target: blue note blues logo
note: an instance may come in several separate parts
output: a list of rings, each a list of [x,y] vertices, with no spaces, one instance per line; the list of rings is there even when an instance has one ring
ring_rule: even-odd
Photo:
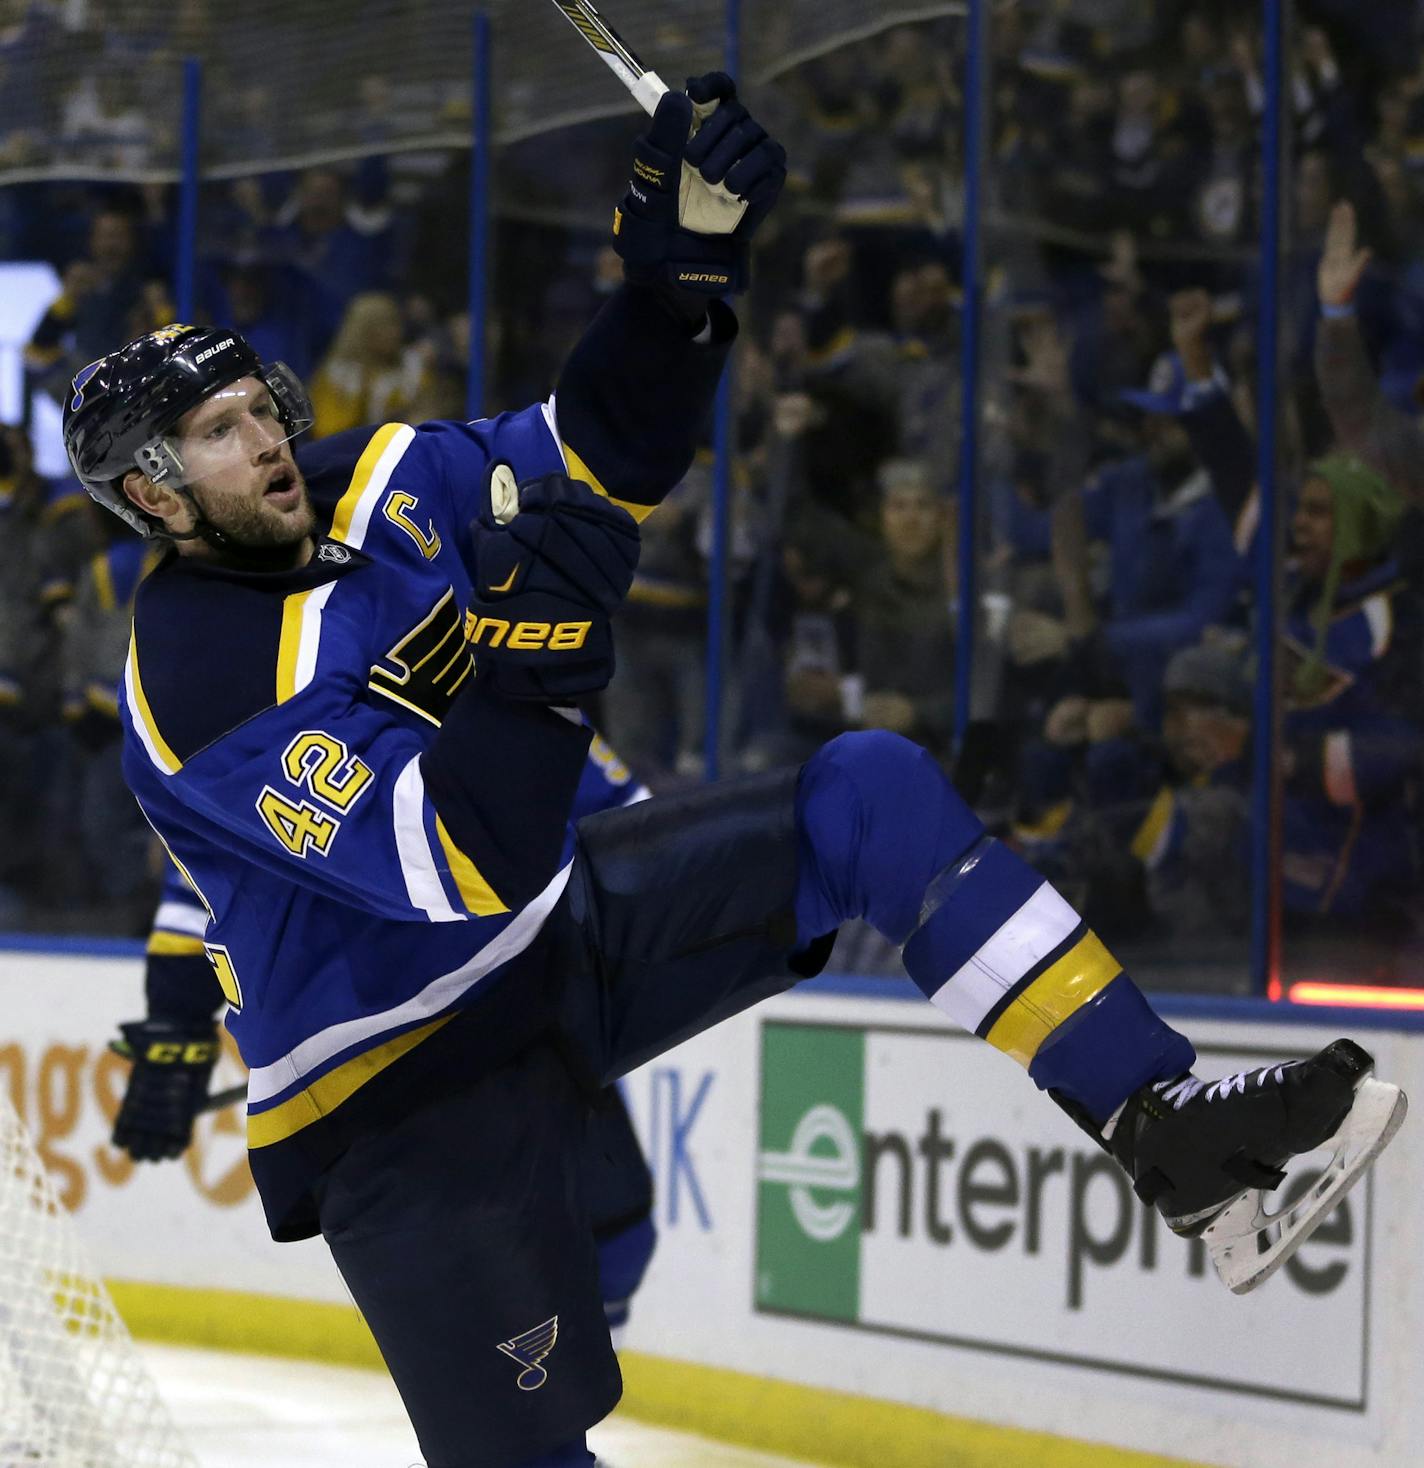
[[[522,1367],[516,1383],[520,1390],[531,1391],[543,1386],[548,1379],[548,1372],[540,1363],[548,1356],[556,1344],[558,1332],[558,1315],[519,1335],[498,1344],[497,1349]]]
[[[84,388],[105,360],[101,358],[83,367],[74,377],[72,383],[73,395],[70,406],[71,411],[79,411],[84,405]]]

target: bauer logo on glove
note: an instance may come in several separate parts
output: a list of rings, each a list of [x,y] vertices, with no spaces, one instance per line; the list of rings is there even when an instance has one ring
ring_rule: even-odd
[[[686,93],[668,92],[659,103],[647,132],[637,140],[628,191],[615,213],[614,244],[630,279],[649,284],[664,283],[710,295],[746,290],[750,278],[749,247],[752,235],[778,198],[786,178],[786,152],[749,114],[728,74],[717,72],[689,80]]]

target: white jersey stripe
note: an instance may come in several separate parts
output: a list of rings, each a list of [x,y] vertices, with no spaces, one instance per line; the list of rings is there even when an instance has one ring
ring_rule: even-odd
[[[314,588],[302,606],[300,633],[292,693],[299,693],[310,684],[315,675],[321,631],[322,612],[337,583],[333,580]]]
[[[465,920],[468,915],[456,910],[449,901],[439,875],[425,827],[426,794],[418,756],[412,758],[396,780],[393,797],[393,820],[397,851],[411,904],[425,913],[430,920],[440,922]]]
[[[571,862],[558,871],[545,889],[518,913],[499,934],[457,969],[437,978],[410,999],[393,1008],[377,1014],[336,1024],[305,1040],[280,1060],[253,1070],[249,1076],[248,1101],[256,1105],[275,1096],[349,1048],[375,1040],[385,1032],[417,1024],[443,1012],[478,981],[519,954],[534,940],[567,884],[572,868]]]
[[[1024,976],[1071,934],[1082,920],[1074,910],[1046,881],[931,998],[933,1003],[972,1033],[1002,997]]]
[[[149,718],[136,693],[135,684],[136,651],[132,639],[123,677],[123,690],[132,725],[153,764],[166,775],[173,775],[181,766],[170,757],[170,753],[161,748],[149,723]]]
[[[367,485],[352,513],[349,529],[343,538],[345,544],[357,549],[361,548],[376,506],[386,490],[392,473],[416,436],[415,428],[402,424],[377,461]]]
[[[196,897],[192,904],[169,900],[161,902],[153,922],[153,928],[202,938],[207,933],[208,915],[198,903]]]

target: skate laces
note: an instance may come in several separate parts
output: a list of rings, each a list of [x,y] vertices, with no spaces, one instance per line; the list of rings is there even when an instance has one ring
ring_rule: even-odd
[[[1238,1072],[1212,1081],[1205,1081],[1189,1073],[1175,1080],[1155,1083],[1152,1088],[1164,1101],[1169,1102],[1177,1112],[1200,1095],[1209,1103],[1235,1095],[1244,1095],[1251,1084],[1260,1090],[1270,1083],[1282,1084],[1285,1072],[1299,1062],[1288,1062],[1254,1070]]]

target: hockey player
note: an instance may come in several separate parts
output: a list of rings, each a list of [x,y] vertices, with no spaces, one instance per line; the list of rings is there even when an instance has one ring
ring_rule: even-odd
[[[205,1106],[209,1078],[219,1053],[213,1020],[225,1002],[204,944],[209,918],[198,896],[174,866],[168,866],[146,946],[144,1020],[120,1026],[121,1037],[111,1048],[135,1059],[115,1123],[111,1142],[138,1162],[179,1158],[191,1143],[195,1118]],[[656,1244],[651,1174],[617,1085],[608,1087],[591,1107],[583,1151],[583,1181],[598,1258],[598,1275],[606,1320],[616,1345],[629,1317],[631,1300],[643,1278]],[[572,822],[597,811],[623,808],[648,798],[651,793],[598,735],[594,736],[570,816]],[[163,1047],[179,1034],[185,1037],[181,1064],[146,1057],[171,1054]],[[213,1032],[208,1040],[191,1038],[206,1026]]]
[[[1393,1133],[1404,1102],[1348,1040],[1308,1060],[1205,1084],[1192,1076],[1193,1047],[1163,1021],[1069,905],[984,829],[925,752],[900,736],[871,732],[838,737],[801,766],[567,823],[590,735],[568,707],[612,675],[611,619],[631,583],[642,519],[683,475],[737,326],[723,296],[746,285],[748,243],[784,179],[784,156],[717,73],[665,98],[639,144],[613,232],[628,278],[573,349],[551,402],[475,424],[394,425],[291,450],[310,409],[290,372],[259,361],[233,332],[173,327],[127,345],[78,374],[64,424],[72,463],[95,499],[175,549],[141,588],[123,697],[126,769],[136,797],[210,911],[207,945],[230,1005],[227,1022],[250,1066],[248,1136],[253,1173],[276,1239],[323,1234],[403,1396],[430,1468],[565,1468],[590,1462],[583,1435],[616,1402],[621,1387],[602,1312],[578,1162],[585,1101],[623,1072],[822,967],[839,923],[862,916],[902,948],[906,970],[933,1002],[1023,1065],[1120,1163],[1179,1233],[1204,1234],[1227,1281],[1249,1288],[1301,1242]],[[1256,1209],[1292,1155],[1340,1136],[1327,1176],[1271,1237]]]

